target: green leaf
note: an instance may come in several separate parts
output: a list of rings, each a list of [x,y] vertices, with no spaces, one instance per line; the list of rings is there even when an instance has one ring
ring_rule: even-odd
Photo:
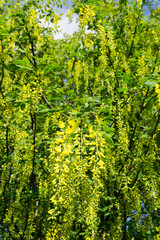
[[[29,70],[32,70],[32,68],[26,66],[20,65],[16,65],[17,67]]]
[[[107,201],[107,200],[111,201],[117,199],[115,197],[107,196],[102,197]]]
[[[107,206],[103,208],[99,208],[100,211],[104,212],[109,210],[110,208],[110,206]]]
[[[112,134],[104,133],[104,137],[108,144],[109,143],[112,147],[114,144],[114,143],[112,139]]]
[[[125,92],[129,89],[121,87],[119,89],[118,87],[118,92]]]
[[[21,110],[24,110],[25,108],[25,103],[21,103],[20,108],[21,106]]]
[[[160,148],[160,131],[159,131],[156,136],[156,143],[158,148]]]
[[[157,85],[157,82],[152,81],[148,81],[144,83],[146,84],[145,85],[153,87],[155,86],[156,83]]]
[[[82,99],[85,101],[92,102],[101,103],[101,100],[99,96],[95,97],[88,97]]]
[[[83,232],[78,235],[82,236],[86,235],[86,232]]]
[[[105,213],[104,217],[105,215],[105,217],[111,214],[109,213],[111,212],[106,212],[108,213]]]
[[[48,66],[45,68],[45,74],[49,73],[51,71],[55,72],[59,72],[63,70],[64,69],[60,66],[55,64],[52,64]]]
[[[41,113],[44,113],[50,111],[52,109],[48,108],[46,108],[38,111]]]
[[[111,134],[112,132],[113,134],[113,129],[107,125],[109,124],[105,122],[102,123],[103,127],[103,130],[106,131],[106,132]]]
[[[21,60],[17,60],[13,62],[13,64],[23,70],[23,69],[32,70],[32,67],[28,59],[26,57]]]
[[[145,107],[147,110],[150,110],[152,107],[154,103],[153,99],[150,99],[147,103]]]

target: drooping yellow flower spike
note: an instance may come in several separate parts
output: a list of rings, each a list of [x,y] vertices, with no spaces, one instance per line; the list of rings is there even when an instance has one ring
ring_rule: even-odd
[[[80,25],[83,29],[87,24],[89,22],[93,22],[93,19],[95,15],[95,13],[93,9],[94,9],[94,5],[91,9],[89,5],[84,6],[82,3],[79,14],[80,16]]]
[[[74,13],[73,9],[69,9],[68,12],[68,20],[71,21],[72,19],[72,17]]]
[[[159,85],[157,84],[155,84],[155,92],[157,93],[159,102],[159,107],[160,105],[160,92]]]
[[[58,15],[56,14],[54,14],[54,26],[56,30],[58,27],[58,23],[60,19]]]

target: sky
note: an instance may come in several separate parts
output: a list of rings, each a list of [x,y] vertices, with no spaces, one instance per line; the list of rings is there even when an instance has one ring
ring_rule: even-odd
[[[77,18],[77,14],[74,14],[72,18],[72,22],[70,24],[69,22],[67,14],[68,14],[68,10],[70,9],[72,5],[72,1],[70,0],[71,1],[67,1],[65,2],[69,5],[67,6],[65,6],[61,9],[57,9],[60,13],[64,13],[63,14],[61,17],[61,21],[60,19],[59,24],[61,32],[56,34],[55,37],[55,39],[62,39],[64,34],[65,33],[69,35],[71,35],[76,31],[78,30]]]
[[[69,23],[67,15],[67,13],[66,11],[59,22],[59,24],[61,31],[60,33],[55,34],[55,39],[59,39],[63,38],[63,34],[66,33],[69,35],[72,35],[74,32],[78,30],[78,24],[76,23],[77,17],[75,13],[73,16],[73,18],[71,23]]]
[[[60,19],[59,24],[61,32],[58,33],[54,35],[55,39],[62,39],[64,34],[65,33],[69,35],[71,35],[76,31],[78,30],[77,15],[78,14],[74,14],[73,17],[73,19],[71,23],[70,24],[67,16],[67,14],[69,9],[71,8],[73,0],[72,2],[72,0],[68,0],[65,2],[69,5],[67,6],[63,6],[63,8],[61,9],[56,9],[60,12],[58,13],[63,13],[62,17],[61,15],[61,21]],[[149,15],[149,10],[145,5],[144,8],[144,16]],[[160,0],[149,0],[151,1],[149,2],[153,1],[153,3],[156,1],[158,6],[160,6]]]

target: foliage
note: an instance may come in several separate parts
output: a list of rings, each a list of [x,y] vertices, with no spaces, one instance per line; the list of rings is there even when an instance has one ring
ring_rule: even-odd
[[[46,1],[10,1],[0,0],[0,56],[1,77],[0,82],[0,128],[1,132],[0,141],[0,196],[1,200],[0,211],[0,239],[7,239],[134,239],[160,239],[160,188],[159,184],[160,160],[159,154],[160,148],[160,115],[159,111],[160,103],[160,70],[159,63],[160,45],[159,8],[146,1],[79,1],[75,1],[68,15],[77,13],[79,18],[79,30],[71,36],[66,36],[61,40],[55,40],[54,35],[58,30],[58,22],[60,18],[55,10],[55,5],[61,7],[64,2],[50,0]],[[144,5],[149,6],[151,15],[144,17]],[[47,26],[43,21],[53,24]]]

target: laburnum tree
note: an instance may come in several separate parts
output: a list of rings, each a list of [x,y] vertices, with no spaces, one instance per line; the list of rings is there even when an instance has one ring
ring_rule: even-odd
[[[61,16],[56,12],[55,7],[61,7],[67,1],[41,0],[16,1],[0,0],[0,136],[0,238],[10,240],[77,239],[93,240],[106,239],[116,240],[141,239],[160,239],[160,155],[160,85],[160,10],[156,3],[143,0],[131,1],[99,0],[75,0],[72,7],[68,12],[68,17],[72,19],[72,14],[77,14],[79,30],[71,35],[66,35],[60,40],[54,40],[55,33],[59,31],[58,22]],[[144,17],[144,10],[147,6],[149,15]]]

